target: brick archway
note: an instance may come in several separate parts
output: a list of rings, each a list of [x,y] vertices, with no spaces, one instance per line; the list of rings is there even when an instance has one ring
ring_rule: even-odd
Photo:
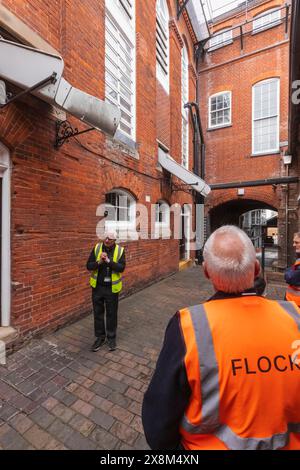
[[[278,208],[268,202],[262,200],[248,199],[237,199],[231,199],[227,201],[215,206],[209,210],[210,226],[210,230],[213,231],[219,227],[223,225],[228,224],[239,225],[239,218],[242,214],[251,210],[260,209],[268,209],[278,211]]]

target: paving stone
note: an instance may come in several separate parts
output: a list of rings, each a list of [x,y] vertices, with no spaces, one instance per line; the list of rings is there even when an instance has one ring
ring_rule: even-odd
[[[90,413],[89,417],[92,421],[106,430],[109,430],[115,421],[113,417],[108,414],[101,411],[97,409],[95,409]]]
[[[110,410],[109,414],[115,418],[119,421],[125,424],[129,425],[134,419],[134,414],[127,410],[123,408],[118,405],[114,405]]]
[[[0,444],[3,448],[4,449],[8,449],[16,443],[19,443],[22,447],[23,441],[23,439],[17,431],[10,426],[9,425],[5,425],[0,428]]]
[[[72,410],[64,405],[60,403],[56,405],[51,411],[53,414],[65,423],[66,423],[74,416],[75,412],[75,411]]]
[[[49,440],[44,448],[44,450],[67,450],[67,447],[66,447],[60,442],[53,438],[49,438],[51,439]]]
[[[71,436],[66,440],[65,444],[67,448],[74,450],[93,450],[97,449],[97,445],[89,439],[83,436],[79,433],[73,432],[72,436]]]
[[[10,384],[18,386],[16,385],[18,385],[26,379],[20,375],[17,371],[14,371],[7,375],[6,374],[5,380]]]
[[[13,428],[21,434],[23,435],[29,428],[33,426],[33,421],[23,413],[19,413],[12,418],[9,423]]]
[[[90,402],[95,395],[95,393],[94,393],[90,390],[85,389],[83,386],[79,386],[75,391],[74,389],[74,394],[84,401],[89,402]]]
[[[65,424],[58,419],[56,419],[50,426],[47,431],[54,437],[60,441],[64,444],[65,444],[68,439],[74,434],[74,429],[68,425]]]
[[[68,393],[70,392],[64,390],[60,390],[55,394],[55,398],[60,402],[67,406],[70,406],[79,398],[77,397],[71,393]]]
[[[127,385],[122,383],[118,380],[116,380],[110,377],[104,377],[105,383],[105,385],[111,389],[120,393],[124,393],[127,389],[128,387]]]
[[[92,405],[96,408],[100,409],[105,412],[109,412],[110,410],[114,405],[112,402],[106,399],[101,397],[102,396],[95,395],[91,401],[91,405]]]
[[[58,404],[58,400],[52,397],[46,399],[42,404],[48,411],[50,411]]]
[[[47,444],[52,437],[46,432],[38,426],[35,423],[29,430],[24,433],[24,436],[29,443],[33,445],[36,449],[43,449]]]
[[[38,387],[35,390],[28,395],[28,399],[29,399],[35,402],[40,403],[44,402],[48,397],[49,396],[45,391]]]
[[[11,406],[8,402],[4,402],[3,405],[0,410],[0,417],[3,421],[7,421],[11,418],[18,413],[18,411],[15,407]]]
[[[40,407],[36,409],[32,414],[31,412],[30,419],[32,420],[37,424],[44,429],[46,429],[54,422],[55,418],[56,417],[49,413],[46,409],[41,406]]]
[[[138,436],[138,432],[137,432],[126,425],[117,421],[113,424],[109,432],[119,439],[129,445],[133,445]]]
[[[97,444],[98,447],[104,450],[112,450],[116,448],[119,441],[116,437],[104,430],[99,427],[97,427],[92,433],[90,437],[90,439],[94,440]]]
[[[16,408],[21,411],[27,408],[32,402],[32,401],[29,397],[25,397],[25,396],[18,392],[12,396],[9,396],[8,398],[8,402]]]
[[[131,421],[130,426],[131,427],[135,430],[141,434],[145,433],[144,432],[142,422],[142,420],[140,416],[134,416],[134,419]]]
[[[79,399],[74,403],[73,404],[71,408],[75,411],[84,415],[84,416],[88,416],[93,412],[95,408],[89,404]]]
[[[139,416],[141,416],[142,408],[142,404],[134,401],[132,401],[132,402],[129,406],[128,410],[135,414]]]
[[[30,379],[26,379],[18,385],[18,390],[26,396],[33,392],[37,387],[37,385],[33,383]]]
[[[131,387],[129,387],[126,392],[125,395],[134,400],[138,401],[138,402],[142,403],[144,395],[145,394],[140,391],[138,391],[134,389]]]
[[[100,383],[95,383],[95,384],[91,386],[91,390],[95,392],[98,395],[104,398],[106,398],[112,393],[112,389],[105,385]]]
[[[96,424],[88,419],[78,414],[74,415],[76,416],[73,416],[69,423],[69,425],[85,436],[88,437],[95,428]]]
[[[109,396],[109,401],[110,401],[121,406],[126,409],[129,407],[132,400],[129,398],[125,396],[120,393],[116,392],[112,392]]]

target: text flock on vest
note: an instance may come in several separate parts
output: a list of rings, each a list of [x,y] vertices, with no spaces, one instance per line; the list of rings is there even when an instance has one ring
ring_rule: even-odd
[[[267,373],[276,370],[279,372],[292,371],[300,371],[300,366],[293,359],[291,355],[283,356],[285,355],[278,355],[272,358],[265,356],[261,356],[256,360],[245,358],[239,358],[231,359],[231,365],[232,373],[235,377],[239,374],[248,374]]]

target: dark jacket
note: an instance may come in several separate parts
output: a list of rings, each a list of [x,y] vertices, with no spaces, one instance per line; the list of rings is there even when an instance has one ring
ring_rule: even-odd
[[[290,285],[299,287],[300,285],[300,265],[297,265],[297,267],[294,263],[290,268],[288,268],[285,272],[284,278],[286,282]],[[298,257],[297,261],[300,261]]]

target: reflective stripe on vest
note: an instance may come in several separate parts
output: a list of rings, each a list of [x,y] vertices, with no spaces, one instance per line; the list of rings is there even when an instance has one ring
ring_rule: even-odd
[[[185,414],[180,425],[188,434],[212,434],[223,442],[228,449],[237,450],[274,450],[286,446],[289,441],[289,437],[290,433],[300,433],[300,423],[288,423],[286,432],[276,434],[269,436],[256,438],[252,437],[246,438],[234,433],[229,426],[221,423],[219,415],[220,405],[220,395],[219,372],[215,351],[212,334],[204,305],[198,305],[189,308],[196,341],[200,372],[200,389],[202,405],[201,420],[195,423],[191,423]],[[297,307],[290,302],[282,301],[277,302],[294,321],[300,332],[300,316]]]
[[[112,271],[112,292],[114,293],[118,293],[121,291],[122,287],[122,281],[123,277],[121,273],[117,273]],[[113,257],[113,262],[118,262],[122,255],[124,250],[124,248],[118,245],[116,245],[114,250]],[[102,252],[103,243],[98,243],[95,247],[95,258],[98,263],[99,263]],[[98,272],[98,270],[94,270],[91,275],[90,279],[90,283],[91,287],[95,288],[97,284]]]

